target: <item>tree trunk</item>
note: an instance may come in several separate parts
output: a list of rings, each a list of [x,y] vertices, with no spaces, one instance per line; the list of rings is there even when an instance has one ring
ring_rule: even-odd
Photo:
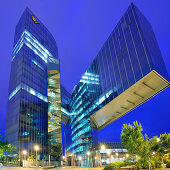
[[[162,161],[163,169],[165,169],[163,157],[162,156]]]
[[[150,160],[150,158],[148,158],[149,170],[153,169],[152,168]]]

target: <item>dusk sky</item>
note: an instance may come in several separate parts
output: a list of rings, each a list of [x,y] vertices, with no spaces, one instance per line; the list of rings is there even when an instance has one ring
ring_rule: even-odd
[[[0,7],[0,14],[1,18],[0,29],[0,56],[1,60],[0,65],[0,133],[4,136],[5,124],[5,118],[8,96],[8,91],[10,71],[15,27],[27,5],[43,23],[53,35],[57,43],[58,47],[59,56],[61,64],[61,83],[71,92],[95,57],[102,46],[132,1],[130,0],[1,0]],[[170,88],[168,88],[126,115],[119,119],[100,131],[99,136],[101,141],[120,141],[120,134],[123,123],[131,123],[136,120],[142,123],[144,131],[151,137],[166,132],[170,132]],[[148,19],[152,26],[162,54],[168,72],[170,75],[170,0],[134,0],[133,2]]]

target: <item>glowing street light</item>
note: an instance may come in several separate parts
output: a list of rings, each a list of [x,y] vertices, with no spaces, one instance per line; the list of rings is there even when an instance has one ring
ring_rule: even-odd
[[[126,154],[127,159],[129,156],[129,154]]]
[[[116,153],[114,154],[117,156],[120,154]]]
[[[141,159],[140,158],[137,154],[136,157],[137,159]]]
[[[81,167],[81,162],[82,158],[83,157],[79,156],[78,159],[80,161],[80,165]]]
[[[90,155],[90,151],[88,151],[87,153],[88,157]]]
[[[101,150],[105,150],[105,146],[103,144],[101,147]]]
[[[91,153],[89,152],[91,151],[87,151],[88,159],[88,167],[89,165],[89,157]]]
[[[24,149],[22,153],[24,154],[22,155],[24,155],[28,154],[27,153],[26,149],[25,151]]]
[[[39,150],[39,146],[37,145],[35,145],[34,148],[36,152],[36,165],[37,163],[37,151]]]
[[[24,156],[24,160],[27,153],[26,149],[25,151],[24,149],[22,152]]]
[[[37,152],[39,150],[39,146],[37,145],[35,145],[34,148]]]
[[[105,151],[105,145],[102,145],[101,148],[102,152],[103,150],[103,156],[105,162],[104,149]]]

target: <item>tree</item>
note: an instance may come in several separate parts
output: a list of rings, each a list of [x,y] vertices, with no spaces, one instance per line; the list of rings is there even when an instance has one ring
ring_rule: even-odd
[[[143,131],[141,124],[136,121],[137,122],[133,122],[133,125],[129,124],[130,125],[124,124],[122,129],[121,136],[122,143],[125,148],[127,148],[128,152],[133,156],[140,156],[144,161],[148,160],[149,169],[151,169],[151,165],[150,160],[151,155],[150,151],[150,147],[147,135],[143,136],[141,132]]]
[[[168,154],[170,150],[170,134],[163,133],[165,134],[160,135],[160,137],[154,136],[154,137],[150,139],[151,150],[157,157],[159,159],[162,161],[163,169],[165,168],[164,165],[164,159],[167,153]]]
[[[11,154],[12,155],[16,153],[17,149],[16,147],[11,145],[11,144],[7,142],[3,142],[3,149],[6,161],[7,163],[7,154]]]
[[[0,159],[3,155],[3,146],[4,146],[1,135],[0,133]]]

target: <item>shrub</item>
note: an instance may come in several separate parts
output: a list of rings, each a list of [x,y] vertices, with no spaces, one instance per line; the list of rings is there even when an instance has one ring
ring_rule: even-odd
[[[132,162],[114,162],[116,163],[111,163],[104,168],[104,170],[106,170],[111,167],[116,167],[116,169],[120,169],[120,167],[133,165],[136,163]]]
[[[138,160],[136,165],[137,167],[137,169],[148,169],[149,168],[148,161],[147,159],[143,158],[142,158]]]
[[[169,161],[166,165],[166,168],[170,168],[170,163]]]
[[[37,158],[33,155],[32,155],[28,157],[28,160],[31,161],[35,161],[36,159]]]

